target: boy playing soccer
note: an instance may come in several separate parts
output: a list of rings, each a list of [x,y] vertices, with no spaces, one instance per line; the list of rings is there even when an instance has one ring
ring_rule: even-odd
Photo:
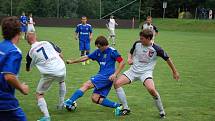
[[[108,46],[108,42],[106,38],[104,36],[100,36],[96,39],[95,44],[95,45],[99,48],[96,50],[92,53],[79,59],[75,60],[67,60],[67,63],[70,64],[82,62],[87,60],[90,59],[97,61],[100,66],[100,70],[99,71],[96,75],[91,77],[90,80],[86,81],[80,89],[76,90],[70,98],[64,102],[65,107],[70,111],[75,101],[84,95],[85,92],[90,89],[94,88],[94,90],[91,98],[94,103],[99,104],[106,107],[115,108],[120,106],[120,104],[115,102],[110,101],[107,97],[108,94],[112,86],[113,82],[124,66],[124,62],[120,54],[113,48]],[[116,60],[119,64],[117,69],[115,69],[115,64]]]
[[[123,110],[120,108],[117,109],[117,115],[125,115],[128,113],[122,111],[125,109],[129,110],[127,103],[126,96],[124,91],[122,87],[124,85],[129,84],[136,80],[140,80],[152,96],[158,109],[161,118],[165,118],[165,113],[161,100],[161,98],[158,92],[155,87],[153,79],[153,71],[156,64],[156,60],[158,56],[164,59],[167,63],[171,69],[173,74],[174,79],[178,80],[179,78],[179,74],[176,69],[172,61],[164,50],[160,47],[152,42],[153,33],[150,29],[145,29],[139,33],[140,37],[139,41],[135,42],[128,55],[128,64],[131,65],[130,69],[124,72],[124,75],[120,76],[117,80],[114,85],[116,92],[120,101],[123,105]]]
[[[64,81],[66,74],[66,69],[63,59],[62,61],[61,49],[52,43],[47,41],[42,41],[38,42],[36,36],[36,34],[32,32],[28,32],[30,33],[27,33],[27,40],[29,45],[31,45],[31,48],[26,57],[27,62],[26,67],[26,71],[30,71],[30,70],[33,66],[37,67],[41,74],[41,78],[37,87],[36,92],[36,96],[38,104],[38,106],[45,116],[41,118],[37,121],[51,121],[50,116],[44,96],[45,92],[50,88],[51,84],[55,81],[59,83],[59,103],[57,107],[59,109],[63,109],[63,103],[66,92],[66,86]]]
[[[81,52],[81,56],[84,56],[89,54],[90,52],[90,42],[92,39],[92,26],[89,24],[87,24],[87,17],[83,16],[81,19],[81,24],[78,24],[76,28],[75,34],[75,38],[76,40],[79,39],[79,49]],[[82,61],[82,65],[85,65],[85,62],[83,62]],[[86,60],[87,64],[89,64],[89,60],[87,62]]]

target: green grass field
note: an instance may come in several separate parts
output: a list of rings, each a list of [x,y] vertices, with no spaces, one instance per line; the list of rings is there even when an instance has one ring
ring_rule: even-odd
[[[215,37],[214,33],[205,31],[205,32],[200,31],[190,32],[161,30],[156,39],[156,43],[163,47],[172,58],[180,74],[180,81],[178,82],[173,79],[171,72],[166,63],[166,62],[159,58],[154,73],[154,81],[163,101],[167,115],[167,117],[164,121],[215,121],[215,81],[214,77],[215,71],[215,51],[214,47],[215,43],[214,39]],[[51,115],[52,121],[122,121],[155,121],[159,120],[158,113],[151,97],[142,85],[142,83],[138,81],[130,85],[124,87],[130,107],[132,111],[131,115],[123,117],[115,117],[112,109],[100,106],[92,103],[90,98],[92,90],[88,91],[83,97],[78,100],[78,109],[74,112],[68,112],[65,110],[59,111],[55,109],[58,102],[58,83],[53,83],[52,87],[46,94],[45,98],[47,102],[49,111]],[[21,80],[27,83],[30,87],[30,95],[24,96],[17,91],[17,96],[20,102],[20,105],[25,112],[29,121],[34,121],[43,115],[39,111],[35,97],[35,92],[40,75],[37,69],[35,68],[29,73],[25,72],[25,55],[30,47],[23,39],[19,45],[23,53],[23,59],[22,68],[19,76]],[[74,28],[36,27],[38,38],[40,40],[51,40],[63,49],[64,59],[79,57],[78,42],[74,38]],[[81,64],[67,65],[67,76],[66,80],[67,88],[67,92],[66,99],[87,80],[98,71],[98,66],[96,62],[91,62],[91,64],[83,67]],[[139,29],[117,29],[117,45],[115,46],[126,60],[127,56],[127,53],[130,49],[134,41],[138,39]],[[99,35],[107,35],[107,30],[103,29],[94,29],[94,39]],[[114,89],[112,89],[108,98],[117,101],[117,98]],[[94,43],[91,43],[92,50],[95,50]],[[124,70],[130,68],[127,64]]]

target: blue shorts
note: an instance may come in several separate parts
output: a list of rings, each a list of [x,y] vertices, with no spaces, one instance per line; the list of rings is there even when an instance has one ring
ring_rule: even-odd
[[[79,50],[82,51],[86,50],[90,50],[90,40],[84,40],[86,41],[80,40],[79,41]]]
[[[26,117],[24,113],[21,108],[17,108],[19,109],[8,111],[0,111],[0,121],[27,121]]]
[[[21,32],[27,32],[27,26],[21,26]]]
[[[105,76],[98,74],[96,75],[92,77],[91,76],[91,81],[95,87],[93,93],[99,94],[100,95],[104,97],[106,97],[109,93],[109,92],[111,89],[113,82],[107,78],[110,78]]]

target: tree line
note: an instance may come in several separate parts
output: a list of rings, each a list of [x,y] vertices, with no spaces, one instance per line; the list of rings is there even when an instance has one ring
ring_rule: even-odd
[[[20,16],[23,12],[27,13],[32,13],[36,17],[49,17],[70,18],[79,18],[82,16],[86,16],[90,18],[97,19],[108,14],[117,9],[135,0],[1,0],[0,9],[0,16],[9,16],[12,11],[12,15]],[[138,17],[144,18],[149,15],[151,15],[154,17],[162,17],[163,11],[163,0],[136,0],[135,2],[128,6],[112,14],[117,18],[122,19],[140,18]],[[214,0],[165,0],[167,2],[166,17],[173,18],[177,18],[179,10],[182,11],[189,11],[193,14],[196,8],[209,8],[215,10],[215,4]],[[100,1],[101,3],[101,10],[100,7]],[[10,6],[12,1],[12,7]],[[101,11],[101,16],[100,14]]]

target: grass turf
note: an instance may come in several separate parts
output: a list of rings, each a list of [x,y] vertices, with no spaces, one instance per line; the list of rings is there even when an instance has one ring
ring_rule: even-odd
[[[214,120],[215,114],[215,93],[214,89],[215,87],[214,83],[215,63],[214,64],[215,57],[214,55],[215,51],[214,46],[215,42],[214,39],[215,35],[213,33],[203,32],[194,32],[172,31],[161,30],[159,35],[156,39],[156,42],[163,47],[173,60],[180,74],[181,78],[179,82],[173,80],[172,75],[165,61],[159,58],[154,73],[154,78],[155,84],[162,98],[167,115],[166,121],[210,121]],[[141,83],[137,81],[130,85],[124,86],[125,91],[127,96],[128,102],[132,111],[131,115],[123,117],[115,117],[113,113],[113,109],[103,107],[92,103],[90,98],[92,90],[88,91],[83,97],[78,100],[78,109],[74,112],[67,112],[66,110],[60,111],[56,110],[56,105],[58,102],[58,84],[54,82],[51,88],[46,94],[45,98],[47,102],[50,114],[53,121],[71,121],[69,120],[78,121],[114,121],[119,120],[134,121],[154,121],[159,120],[157,110],[154,105],[151,97]],[[35,67],[30,73],[24,71],[25,60],[24,58],[30,46],[22,39],[19,45],[23,53],[23,61],[21,71],[19,76],[21,80],[27,83],[30,87],[31,93],[25,97],[17,91],[17,96],[20,102],[20,105],[25,112],[29,121],[34,121],[43,115],[39,111],[35,97],[35,92],[40,75]],[[38,40],[50,40],[52,41],[62,48],[65,59],[79,57],[78,42],[74,38],[74,28],[41,27],[37,27]],[[96,62],[91,62],[91,64],[83,67],[81,64],[67,65],[67,76],[66,80],[67,88],[67,92],[66,99],[87,80],[98,71],[98,66]],[[139,30],[135,29],[116,29],[117,37],[117,45],[115,46],[126,60],[127,57],[127,53],[138,36]],[[107,35],[107,30],[103,29],[94,29],[94,39],[99,35]],[[117,102],[116,94],[112,88],[108,98]],[[95,48],[93,42],[91,45],[93,51]],[[127,64],[124,70],[130,68]]]

